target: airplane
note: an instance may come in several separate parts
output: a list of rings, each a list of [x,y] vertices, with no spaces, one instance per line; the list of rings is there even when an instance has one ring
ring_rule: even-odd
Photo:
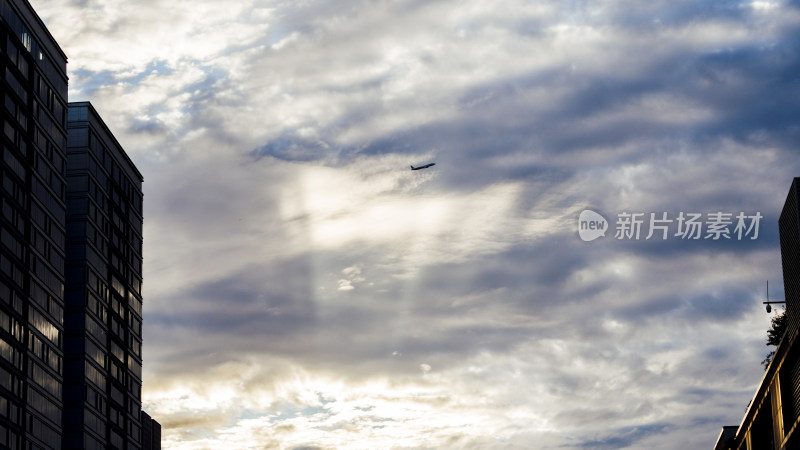
[[[409,166],[411,167],[411,170],[418,170],[427,168],[435,165],[435,163],[431,163],[417,167],[414,167],[413,165]]]

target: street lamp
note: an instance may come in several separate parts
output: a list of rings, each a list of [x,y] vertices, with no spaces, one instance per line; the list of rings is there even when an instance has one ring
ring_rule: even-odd
[[[783,301],[769,301],[769,300],[768,279],[767,282],[767,301],[763,302],[762,303],[762,304],[766,304],[766,312],[769,313],[773,310],[772,309],[771,304],[784,304],[787,302]]]

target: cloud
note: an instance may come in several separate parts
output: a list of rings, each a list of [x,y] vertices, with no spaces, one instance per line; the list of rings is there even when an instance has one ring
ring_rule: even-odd
[[[70,58],[70,99],[92,101],[145,176],[144,406],[164,427],[165,448],[393,448],[625,447],[662,448],[696,445],[698,435],[713,441],[722,425],[738,423],[761,373],[769,318],[761,308],[764,280],[773,280],[773,297],[782,295],[776,221],[790,181],[797,173],[798,6],[788,2],[518,2],[338,2],[144,2],[41,0],[33,3]],[[653,239],[615,239],[616,218],[623,212],[677,216],[681,212],[762,214],[757,240]],[[586,244],[577,235],[577,216],[587,207],[604,215],[612,228],[605,237]],[[429,170],[411,172],[407,165],[436,162]]]

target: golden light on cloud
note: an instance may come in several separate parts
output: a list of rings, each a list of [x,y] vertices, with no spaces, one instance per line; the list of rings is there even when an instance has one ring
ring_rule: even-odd
[[[370,447],[423,446],[442,446],[455,441],[500,442],[514,434],[503,423],[505,414],[532,421],[530,428],[543,428],[543,419],[527,409],[514,408],[496,417],[490,410],[504,408],[477,392],[473,392],[458,370],[441,373],[433,371],[430,364],[420,363],[417,376],[380,377],[355,380],[319,376],[295,366],[279,363],[287,371],[262,378],[263,364],[251,360],[241,365],[224,365],[181,385],[163,385],[148,391],[146,405],[161,415],[165,448],[249,448],[255,444],[288,448],[324,441],[326,447],[356,449],[369,442]],[[220,380],[222,374],[228,374],[224,384]]]

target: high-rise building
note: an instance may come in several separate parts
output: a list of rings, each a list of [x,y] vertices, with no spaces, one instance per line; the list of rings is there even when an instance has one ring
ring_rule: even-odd
[[[780,243],[786,306],[789,327],[792,331],[800,329],[800,211],[797,207],[800,203],[800,178],[794,178],[790,188],[779,219]],[[800,392],[797,399],[800,400]]]
[[[791,185],[778,222],[786,308],[786,328],[772,358],[739,426],[724,427],[717,440],[714,450],[741,450],[756,449],[787,450],[800,448],[800,178],[794,178]]]
[[[66,57],[26,0],[3,0],[0,5],[0,84],[2,135],[0,174],[2,179],[0,237],[0,401],[0,448],[59,448],[61,443],[62,380],[63,360],[63,302],[65,239],[65,159],[67,91]]]
[[[0,448],[33,450],[65,448],[132,449],[160,448],[160,426],[141,411],[142,345],[142,176],[89,102],[67,104],[66,57],[27,0],[0,0],[0,126],[2,133],[0,148],[0,311]],[[146,444],[142,441],[142,425],[148,426]]]
[[[67,161],[66,274],[64,328],[64,448],[89,449],[120,448],[141,449],[142,307],[142,176],[91,104],[85,103],[69,103],[67,126],[68,130]]]

